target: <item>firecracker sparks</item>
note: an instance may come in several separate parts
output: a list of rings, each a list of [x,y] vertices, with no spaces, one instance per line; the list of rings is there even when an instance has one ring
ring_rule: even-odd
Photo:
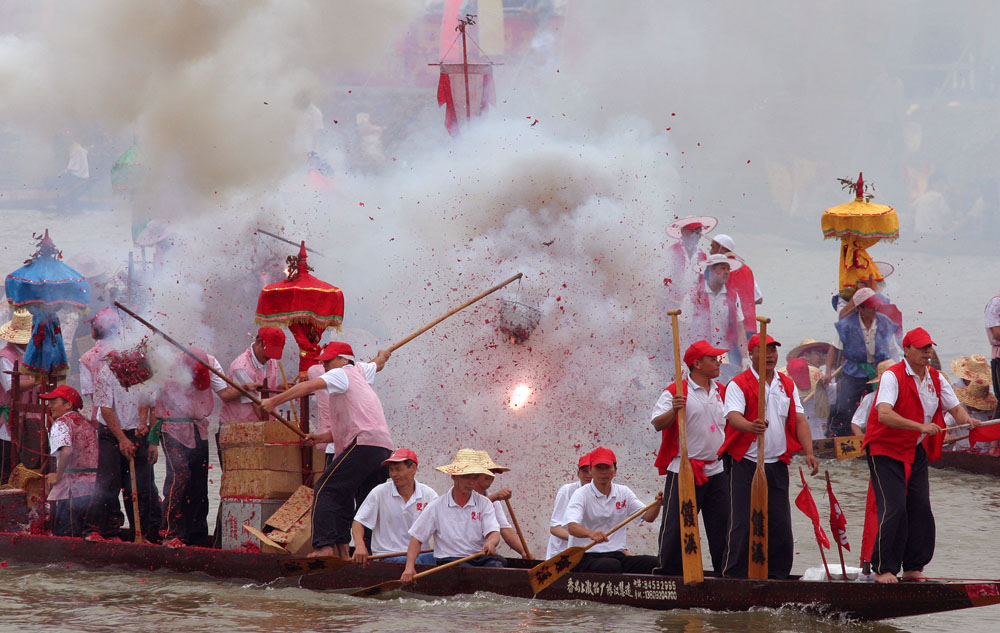
[[[516,386],[511,393],[509,401],[509,407],[515,410],[523,408],[527,403],[533,391],[528,385],[523,383]]]

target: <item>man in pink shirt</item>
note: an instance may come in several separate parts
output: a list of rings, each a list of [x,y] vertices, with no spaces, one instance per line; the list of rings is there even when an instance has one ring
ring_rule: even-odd
[[[309,434],[311,442],[333,442],[337,452],[333,460],[316,483],[313,510],[313,551],[310,556],[338,556],[348,559],[352,520],[356,510],[374,487],[388,479],[388,469],[382,463],[392,454],[393,446],[382,406],[372,387],[376,373],[383,368],[391,353],[381,349],[371,363],[355,362],[353,351],[347,343],[330,342],[318,357],[327,371],[320,377],[302,382],[275,396],[261,401],[264,411],[273,412],[283,403],[321,390],[329,394],[331,428],[329,432]]]

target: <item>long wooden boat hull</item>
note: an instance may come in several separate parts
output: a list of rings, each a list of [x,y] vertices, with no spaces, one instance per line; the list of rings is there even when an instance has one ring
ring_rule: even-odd
[[[792,608],[827,616],[864,620],[875,620],[1000,604],[1000,581],[901,583],[886,585],[852,582],[818,582],[795,580],[749,580],[708,578],[701,584],[685,585],[680,577],[568,573],[537,596],[543,600],[583,600],[659,610],[702,609],[721,611],[744,611],[756,608]],[[156,545],[113,542],[90,542],[79,539],[0,532],[0,559],[27,563],[71,565],[97,569],[106,568],[147,571],[196,572],[219,578],[272,582],[281,579],[277,555],[198,548],[168,548]],[[532,598],[527,570],[534,562],[515,560],[516,567],[497,569],[458,567],[426,577],[408,588],[410,592],[434,596],[449,596],[484,591],[512,597]],[[403,568],[402,564],[377,562],[363,568],[354,565],[285,580],[279,582],[317,590],[354,589],[400,578]]]
[[[1000,477],[1000,457],[986,454],[963,451],[943,451],[940,459],[930,464],[933,468],[956,470],[970,473]]]

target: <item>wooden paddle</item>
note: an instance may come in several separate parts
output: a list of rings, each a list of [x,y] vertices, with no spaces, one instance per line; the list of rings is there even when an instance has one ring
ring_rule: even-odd
[[[242,527],[247,532],[261,541],[261,543],[269,546],[289,554],[288,550],[282,545],[274,541],[261,531],[248,524],[244,524]]]
[[[588,545],[571,547],[532,568],[529,572],[529,578],[532,589],[536,595],[572,569],[578,564],[587,550],[599,543],[593,540]],[[661,501],[657,500],[634,513],[615,526],[609,531],[605,532],[605,536],[609,536],[635,519]]]
[[[528,546],[517,519],[509,499],[504,499],[505,503],[515,529],[525,554],[525,558],[530,560],[534,558]]]
[[[765,446],[764,433],[759,433],[757,439],[757,448],[756,467],[751,486],[751,507],[748,564],[748,579],[768,579],[768,487],[764,468]],[[758,359],[758,420],[766,423],[765,402],[767,340],[766,329],[770,319],[758,316],[759,328]]]
[[[286,557],[279,559],[278,564],[283,576],[287,577],[304,575],[327,570],[336,570],[353,563],[353,559],[346,559],[335,556],[325,556],[323,557]],[[370,556],[368,560],[378,560],[400,556],[405,556],[408,552],[400,552],[396,553],[388,553]],[[433,549],[424,549],[419,552],[424,553],[433,551]]]
[[[398,589],[403,585],[402,580],[391,580],[350,593],[349,595],[357,597],[370,597]],[[481,551],[476,553],[435,567],[431,569],[414,575],[414,581],[447,568],[461,564],[470,561],[483,555]]]
[[[686,429],[685,409],[681,408],[676,413],[676,422],[678,434],[679,459],[678,490],[680,537],[684,584],[703,583],[704,575],[698,525],[698,511],[693,470],[689,459]],[[678,317],[682,310],[669,310],[673,333],[673,347],[675,371],[675,394],[685,396],[685,391],[681,364]]]
[[[282,364],[279,361],[278,365],[283,383],[283,388],[287,391],[290,387],[286,377],[286,374]],[[294,422],[296,426],[301,426],[297,409],[294,402],[290,402]]]
[[[857,458],[864,454],[863,445],[864,435],[850,435],[852,436],[833,437],[834,443],[836,459],[840,461]]]
[[[134,523],[133,527],[135,531],[135,543],[145,543],[143,536],[141,526],[138,496],[138,492],[134,457],[129,457],[130,476],[132,492],[132,499]]]
[[[456,313],[493,293],[516,280],[521,279],[524,273],[517,274],[453,309],[391,346],[387,351],[392,352]]]

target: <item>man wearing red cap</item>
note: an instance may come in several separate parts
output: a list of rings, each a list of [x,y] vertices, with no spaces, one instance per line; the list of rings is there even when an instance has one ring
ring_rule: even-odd
[[[57,460],[56,472],[47,475],[48,483],[52,485],[47,500],[55,503],[53,534],[57,536],[83,536],[87,508],[95,484],[98,461],[96,424],[79,413],[83,403],[78,391],[66,385],[60,385],[50,392],[41,394],[40,398],[48,401],[49,410],[54,421],[49,433],[50,450]]]
[[[676,383],[671,383],[662,393],[652,414],[651,423],[656,430],[661,432],[661,442],[655,463],[660,475],[665,475],[663,514],[658,539],[659,565],[654,573],[679,576],[682,572],[680,516],[677,483],[680,461],[676,420],[678,410],[684,410],[687,433],[688,455],[694,474],[697,511],[702,512],[714,571],[721,575],[729,513],[729,486],[718,454],[723,442],[725,423],[724,407],[725,387],[716,380],[720,374],[721,356],[728,350],[712,347],[707,341],[701,340],[692,344],[685,352],[683,360],[690,372],[683,384],[683,394],[676,395]]]
[[[939,458],[946,424],[942,416],[946,410],[960,424],[978,425],[961,404],[947,380],[943,380],[940,372],[930,366],[934,342],[925,330],[916,327],[903,337],[904,360],[886,370],[880,380],[873,410],[869,415],[864,444],[866,448],[877,515],[877,531],[870,558],[876,582],[894,583],[901,568],[903,580],[925,580],[923,569],[933,556],[935,541],[935,525],[929,498],[928,463]]]
[[[838,381],[837,403],[831,412],[830,427],[830,436],[844,436],[851,435],[850,421],[869,386],[868,382],[876,377],[876,368],[879,363],[890,358],[897,358],[895,337],[899,328],[889,317],[878,312],[881,301],[870,288],[861,288],[855,292],[852,301],[858,311],[841,319],[835,325],[838,336],[834,342],[828,355],[825,379],[828,383],[839,360],[843,358],[843,366]]]
[[[550,520],[550,536],[547,548],[546,559],[552,558],[569,547],[568,541],[570,536],[565,527],[564,514],[570,498],[576,490],[592,481],[592,476],[590,472],[590,453],[579,457],[577,473],[578,481],[565,484],[558,490]]]
[[[812,453],[811,433],[793,382],[790,378],[775,371],[780,343],[768,335],[764,344],[760,344],[760,334],[755,334],[749,341],[750,368],[739,374],[727,385],[725,399],[727,425],[720,453],[724,457],[730,485],[731,506],[726,552],[723,563],[723,577],[745,578],[748,574],[751,487],[758,460],[763,458],[768,490],[768,551],[767,558],[769,578],[787,578],[791,570],[794,550],[789,499],[788,465],[794,452],[804,450],[806,463],[814,476],[818,471],[818,463]],[[757,370],[761,354],[765,354],[765,420],[758,420],[758,406],[759,381]],[[764,456],[758,455],[758,434],[763,434]]]
[[[358,509],[352,524],[352,532],[355,545],[353,561],[365,565],[370,555],[365,539],[365,529],[371,530],[370,553],[376,555],[399,552],[400,556],[383,559],[388,562],[406,562],[406,553],[410,540],[409,530],[421,513],[438,495],[433,489],[415,480],[418,463],[417,455],[411,449],[401,448],[393,452],[382,464],[388,468],[390,480],[374,487]],[[418,555],[415,564],[435,564],[433,553],[426,552]]]
[[[569,547],[586,546],[592,541],[598,542],[586,552],[575,570],[599,573],[651,573],[657,562],[656,556],[627,554],[626,527],[608,535],[612,528],[646,506],[629,487],[612,482],[617,473],[617,460],[613,450],[598,446],[591,454],[592,482],[578,489],[571,497],[564,516],[565,525],[570,536]],[[654,522],[659,513],[659,503],[654,503],[641,515],[644,522]],[[664,495],[657,492],[656,501],[660,502]]]
[[[318,357],[327,370],[321,377],[302,382],[275,396],[261,401],[264,411],[272,412],[283,403],[320,390],[330,393],[331,431],[323,434],[308,434],[311,442],[333,442],[338,452],[321,477],[316,481],[313,511],[313,551],[310,556],[338,556],[348,559],[352,522],[357,506],[361,504],[372,489],[388,477],[388,469],[382,465],[392,452],[393,446],[382,406],[372,386],[376,373],[382,370],[391,353],[380,349],[371,363],[355,362],[353,351],[347,343],[330,342]]]

